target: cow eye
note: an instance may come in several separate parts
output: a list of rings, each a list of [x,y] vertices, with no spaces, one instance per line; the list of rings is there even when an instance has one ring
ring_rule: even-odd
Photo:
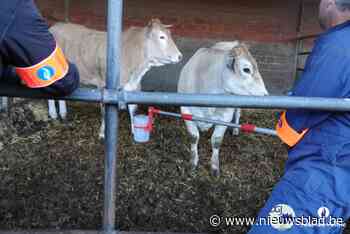
[[[248,68],[244,68],[243,71],[248,74],[251,74],[251,70]]]
[[[165,36],[160,36],[160,39],[164,40],[165,38]]]

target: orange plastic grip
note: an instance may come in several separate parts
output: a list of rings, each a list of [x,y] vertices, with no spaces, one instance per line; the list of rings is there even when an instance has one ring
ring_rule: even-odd
[[[39,88],[46,87],[63,78],[67,74],[69,67],[68,63],[60,47],[57,44],[55,49],[50,56],[45,59],[39,63],[30,67],[26,67],[24,68],[20,67],[16,67],[16,73],[26,85],[30,88]]]
[[[308,129],[303,130],[301,133],[299,133],[292,128],[288,123],[286,117],[286,112],[283,112],[276,126],[276,131],[279,138],[285,143],[289,146],[292,147],[295,145],[301,140],[308,130]]]

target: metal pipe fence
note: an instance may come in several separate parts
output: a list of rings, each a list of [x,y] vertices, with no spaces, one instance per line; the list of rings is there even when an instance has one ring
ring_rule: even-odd
[[[250,124],[237,124],[214,119],[204,118],[189,114],[181,114],[170,112],[160,110],[150,106],[149,111],[149,116],[151,117],[149,121],[151,121],[150,126],[147,127],[151,129],[153,128],[153,123],[154,115],[162,115],[172,117],[189,121],[196,121],[210,123],[217,125],[221,125],[226,126],[230,128],[237,128],[244,132],[249,133],[254,133],[252,132],[258,133],[265,134],[273,136],[277,136],[277,135],[276,131],[271,129],[258,127],[254,125]]]
[[[217,94],[189,94],[162,92],[134,92],[120,91],[113,89],[100,89],[81,88],[75,91],[72,95],[65,97],[52,97],[48,95],[22,87],[18,90],[13,86],[0,86],[0,96],[19,97],[42,99],[54,99],[100,103],[111,104],[115,106],[121,104],[125,105],[130,104],[160,105],[183,106],[221,107],[232,107],[262,109],[301,109],[312,110],[335,111],[350,111],[350,98],[336,98],[281,96],[244,96]],[[5,87],[11,87],[14,89],[9,89]]]
[[[105,113],[106,111],[105,120],[106,125],[105,132],[105,170],[104,195],[103,230],[107,233],[113,233],[115,229],[115,206],[116,172],[118,137],[118,127],[119,123],[118,110],[118,106],[107,103],[105,107]],[[120,71],[121,41],[123,0],[108,0],[108,19],[107,26],[108,30],[107,41],[107,74],[106,87],[110,90],[117,90],[120,84]]]

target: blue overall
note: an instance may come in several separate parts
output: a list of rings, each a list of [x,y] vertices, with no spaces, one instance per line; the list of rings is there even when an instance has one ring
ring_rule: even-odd
[[[35,65],[45,59],[54,51],[56,44],[54,37],[48,30],[48,26],[36,7],[33,0],[1,0],[0,15],[0,59],[3,68],[0,77],[1,82],[20,82],[14,71],[14,67],[27,67]],[[77,68],[74,64],[69,63],[69,70],[66,76],[49,86],[41,89],[43,91],[51,94],[60,96],[69,94],[77,88],[79,84],[79,74]]]
[[[326,218],[324,223],[336,224],[334,219],[338,219],[339,224],[341,220],[346,221],[350,215],[350,113],[340,112],[314,111],[298,109],[294,110],[286,111],[286,117],[290,126],[300,133],[305,129],[309,129],[305,136],[296,145],[289,149],[284,175],[276,185],[267,202],[258,215],[258,219],[276,215],[276,207],[281,207],[281,204],[287,205],[293,209],[294,214],[285,209],[286,213],[281,215],[299,218],[298,224],[285,229],[283,233],[289,234],[304,233],[342,233],[342,225],[329,226],[315,225],[306,226],[300,225],[301,217],[317,219],[321,217]],[[304,73],[292,91],[291,96],[350,98],[350,20],[332,28],[319,36],[311,53],[306,62]],[[271,225],[254,225],[248,234],[258,234],[281,233],[281,229]]]

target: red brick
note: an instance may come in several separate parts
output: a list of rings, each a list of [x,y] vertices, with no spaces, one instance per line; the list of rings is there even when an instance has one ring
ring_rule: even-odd
[[[124,1],[124,28],[132,26],[144,26],[152,18],[160,18],[163,23],[168,24],[174,24],[173,33],[178,36],[216,38],[226,39],[239,38],[256,41],[282,41],[291,37],[295,37],[296,33],[298,10],[298,1],[294,0],[268,0],[264,1],[258,0],[238,0],[234,1],[226,0],[174,0],[170,1],[160,0],[147,0],[147,4],[142,0],[134,0],[132,1]],[[70,20],[75,23],[85,24],[90,27],[101,29],[105,29],[106,19],[106,0],[73,0],[70,6]],[[318,0],[309,0],[305,2],[305,14],[303,18],[303,31],[306,33],[312,33],[320,31],[317,22],[317,10]],[[44,15],[51,22],[56,21],[51,18],[64,19],[64,1],[60,0],[36,0]]]

